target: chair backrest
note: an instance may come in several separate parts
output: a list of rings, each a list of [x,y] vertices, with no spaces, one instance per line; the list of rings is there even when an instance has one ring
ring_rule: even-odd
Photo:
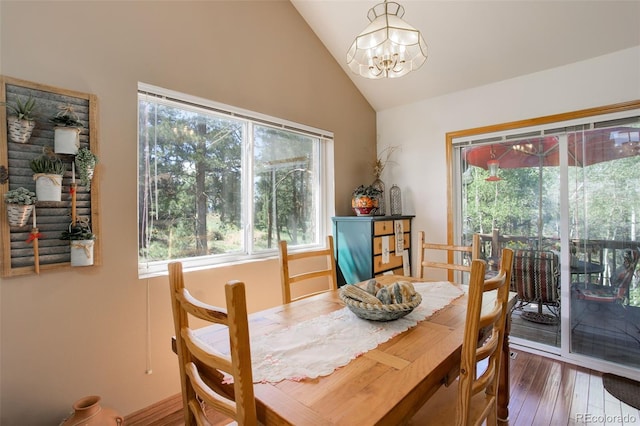
[[[631,283],[640,257],[640,250],[636,248],[634,249],[625,249],[623,256],[623,263],[613,274],[610,280],[611,286],[617,287],[616,298],[621,301],[623,301],[628,297],[629,289]]]
[[[457,415],[457,425],[480,424],[487,418],[487,424],[497,424],[497,395],[502,349],[508,311],[509,285],[513,262],[513,250],[503,248],[500,269],[497,275],[485,280],[486,263],[482,260],[472,260],[467,309],[458,388]],[[483,296],[495,291],[496,300],[493,306],[486,306],[487,299]],[[481,374],[477,374],[478,362],[486,360],[486,368]],[[486,339],[477,340],[481,330],[491,329]]]
[[[450,271],[449,279],[451,279],[451,274],[455,271],[471,272],[471,264],[455,263],[455,253],[461,254],[463,259],[466,257],[475,260],[480,258],[480,234],[474,234],[471,246],[452,245],[435,243],[429,243],[425,241],[425,232],[419,231],[418,270],[418,278],[424,278],[424,272],[425,268],[432,268],[445,269]],[[443,262],[428,260],[436,255],[438,252],[447,254],[447,262]]]
[[[312,296],[323,292],[337,289],[337,277],[334,250],[333,237],[329,235],[327,238],[326,248],[292,253],[288,252],[286,241],[279,241],[279,255],[283,303],[286,304],[296,300]],[[327,283],[326,287],[316,291],[312,291],[295,297],[291,296],[291,290],[294,285],[299,285],[303,282],[307,284],[312,280],[316,280],[325,277]],[[324,266],[320,269],[315,269],[310,271],[298,272],[305,264],[314,262],[319,262]],[[295,270],[295,273],[290,272]]]
[[[536,302],[550,304],[555,304],[559,303],[558,285],[560,270],[559,272],[559,258],[556,252],[551,251],[529,250],[515,250],[513,256],[513,270],[511,276],[511,289],[518,293],[518,299],[523,302]]]
[[[200,403],[201,400],[213,409],[234,420],[240,425],[253,425],[257,424],[256,406],[253,385],[249,333],[244,282],[231,281],[225,285],[226,309],[214,307],[194,298],[185,287],[181,262],[173,262],[168,265],[171,296],[184,409],[185,425],[208,424],[204,410]],[[215,350],[198,339],[189,324],[190,316],[228,327],[230,355],[224,354]],[[233,378],[233,391],[229,392],[222,383],[227,382],[222,372]]]

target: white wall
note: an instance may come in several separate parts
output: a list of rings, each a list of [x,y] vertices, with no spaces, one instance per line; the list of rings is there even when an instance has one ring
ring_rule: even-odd
[[[414,230],[424,230],[431,241],[446,241],[447,231],[447,165],[445,155],[445,134],[449,132],[539,117],[640,99],[640,46],[611,54],[553,69],[524,76],[384,111],[378,113],[378,151],[388,146],[398,145],[402,148],[394,153],[395,164],[389,165],[381,179],[390,187],[394,182],[402,188],[403,213],[416,215],[414,222]],[[415,265],[416,254],[414,250],[413,261]]]
[[[0,403],[1,426],[56,425],[70,412],[72,403],[85,395],[100,394],[104,404],[126,415],[179,392],[177,359],[170,349],[173,324],[166,277],[137,280],[137,83],[144,82],[334,132],[336,214],[349,214],[351,194],[375,157],[375,113],[289,1],[0,1],[0,74],[98,96],[100,161],[96,175],[100,190],[102,265],[90,268],[73,268],[0,280]],[[275,255],[268,260],[187,273],[186,281],[198,297],[216,305],[224,302],[223,283],[233,278],[245,281],[250,312],[281,303],[280,279]],[[151,367],[153,374],[144,374]]]

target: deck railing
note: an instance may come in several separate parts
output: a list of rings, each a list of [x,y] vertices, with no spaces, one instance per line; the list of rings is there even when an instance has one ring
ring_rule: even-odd
[[[623,263],[622,250],[633,249],[640,247],[640,241],[605,240],[593,239],[571,239],[572,259],[600,265],[604,268],[599,278],[600,284],[608,285],[610,275]],[[491,234],[480,234],[481,244],[481,256],[488,261],[490,267],[499,264],[498,257],[502,248],[544,250],[560,250],[560,238],[542,237],[544,238],[500,234],[499,229],[494,229]],[[637,285],[636,278],[632,286]]]

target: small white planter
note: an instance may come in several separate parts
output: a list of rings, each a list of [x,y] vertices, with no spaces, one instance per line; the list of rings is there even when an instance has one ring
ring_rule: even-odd
[[[33,130],[35,126],[35,121],[31,120],[21,119],[15,116],[8,116],[7,119],[7,129],[9,137],[13,142],[20,143],[26,143],[30,138]]]
[[[71,240],[70,244],[71,266],[91,266],[94,262],[94,258],[93,254],[94,250],[94,240]]]
[[[62,175],[46,174],[34,174],[34,180],[36,180],[36,196],[38,201],[61,201],[62,179]]]
[[[54,151],[58,154],[70,154],[75,155],[78,151],[80,145],[79,136],[81,129],[77,127],[54,127]]]

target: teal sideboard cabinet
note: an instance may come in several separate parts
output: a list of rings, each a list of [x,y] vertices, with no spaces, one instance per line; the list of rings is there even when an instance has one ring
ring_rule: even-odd
[[[411,223],[414,216],[340,216],[332,218],[335,255],[338,272],[338,284],[341,286],[345,284],[352,284],[363,281],[390,271],[398,275],[403,275],[403,256],[395,256],[395,230],[397,221],[402,222],[402,234],[404,250],[408,250],[408,259],[411,260]],[[388,249],[388,257],[382,252]]]

